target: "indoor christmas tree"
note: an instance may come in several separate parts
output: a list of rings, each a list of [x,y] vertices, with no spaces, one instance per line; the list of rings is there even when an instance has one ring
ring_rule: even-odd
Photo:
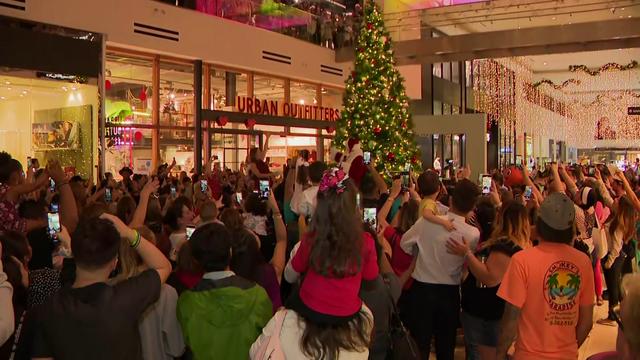
[[[414,139],[408,101],[401,75],[395,67],[395,61],[390,36],[385,27],[383,17],[374,1],[365,1],[364,15],[355,50],[355,69],[347,80],[343,101],[343,109],[337,125],[334,143],[337,149],[343,149],[348,139],[358,139],[362,150],[371,152],[379,171],[386,176],[404,169],[405,163],[411,163],[416,169],[419,160],[418,149]]]

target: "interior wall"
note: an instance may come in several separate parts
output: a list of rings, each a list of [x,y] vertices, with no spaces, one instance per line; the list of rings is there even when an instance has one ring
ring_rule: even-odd
[[[441,115],[437,116],[413,115],[414,130],[419,143],[425,142],[419,139],[432,134],[464,134],[466,140],[465,157],[468,164],[470,164],[472,172],[471,179],[478,179],[479,174],[486,173],[487,145],[486,138],[486,114],[460,114],[456,115]]]

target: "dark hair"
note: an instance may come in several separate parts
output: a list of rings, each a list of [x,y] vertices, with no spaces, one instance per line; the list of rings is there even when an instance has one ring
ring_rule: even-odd
[[[2,151],[0,154],[0,183],[7,183],[13,173],[21,171],[22,169],[20,162],[14,159],[6,152]]]
[[[224,270],[230,265],[231,251],[231,234],[225,226],[215,223],[211,223],[197,228],[191,236],[190,242],[193,257],[205,272],[220,271]]]
[[[307,185],[309,182],[309,167],[305,165],[301,165],[296,167],[296,177],[295,182],[298,184]]]
[[[266,202],[261,200],[258,194],[251,192],[246,198],[244,206],[246,212],[250,213],[257,216],[267,216],[267,207]]]
[[[495,206],[488,197],[483,197],[478,203],[475,210],[477,224],[480,231],[480,238],[481,242],[487,241],[491,235],[493,228],[494,221],[496,217],[497,210]]]
[[[178,252],[176,261],[176,265],[175,269],[187,272],[193,273],[197,273],[202,272],[200,264],[194,259],[191,245],[189,240],[181,246]]]
[[[91,269],[97,269],[107,264],[117,256],[121,240],[120,235],[112,223],[107,220],[98,218],[95,218],[79,223],[72,236],[71,246],[76,264],[84,268]]]
[[[310,265],[317,273],[331,276],[337,278],[342,278],[358,272],[361,265],[361,251],[363,242],[361,226],[353,226],[362,222],[356,211],[356,189],[350,179],[345,179],[344,183],[345,187],[340,194],[336,189],[330,189],[318,193],[316,210],[313,216],[310,226],[310,235],[311,244]]]
[[[253,163],[257,161],[256,156],[258,152],[259,149],[255,147],[253,148],[251,148],[249,152],[249,157],[248,161],[249,163]]]
[[[188,209],[192,209],[192,203],[188,198],[183,196],[178,196],[168,208],[164,218],[165,223],[174,231],[179,229],[178,220],[182,217],[183,213],[183,207],[187,207]]]
[[[233,208],[226,208],[221,212],[220,217],[220,221],[222,221],[226,227],[230,232],[234,233],[245,230],[244,221],[242,216],[238,210]]]
[[[137,205],[134,199],[130,196],[123,196],[118,202],[116,208],[116,215],[123,223],[128,224],[132,221]]]
[[[259,281],[261,264],[262,265],[266,263],[262,254],[259,248],[257,240],[254,234],[247,230],[243,230],[232,233],[231,243],[232,255],[230,263],[230,267],[237,275],[256,282]]]
[[[364,175],[361,180],[360,186],[360,190],[365,197],[370,197],[375,196],[375,191],[377,187],[375,181],[371,172],[367,171]]]
[[[439,176],[435,171],[427,170],[420,175],[417,180],[417,185],[419,193],[422,197],[428,196],[432,195],[436,193],[440,190],[441,183],[439,177]]]
[[[4,233],[0,233],[0,241],[2,244],[3,250],[1,259],[4,271],[6,273],[8,282],[12,285],[13,289],[12,302],[15,304],[26,304],[28,293],[28,289],[24,287],[22,279],[22,273],[20,267],[12,260],[11,256],[15,257],[20,261],[24,263],[29,253],[28,243],[23,234],[13,231],[5,231]]]
[[[44,218],[46,213],[46,204],[42,201],[38,201],[31,199],[27,199],[20,204],[19,211],[20,217],[27,219],[33,219],[35,220]]]
[[[616,211],[612,214],[609,229],[610,235],[613,237],[616,231],[621,230],[623,234],[623,240],[625,243],[632,238],[635,228],[635,219],[636,215],[635,210],[627,195],[620,197]]]
[[[304,330],[300,343],[303,353],[310,358],[317,359],[337,359],[341,350],[357,352],[361,352],[369,346],[370,339],[366,330],[373,328],[373,319],[361,310],[354,318],[344,324],[332,325],[317,323],[300,313],[297,314],[305,323]]]
[[[79,175],[74,175],[69,181],[70,183],[79,182],[77,183],[82,183],[84,182],[83,178]]]
[[[410,228],[414,225],[421,215],[419,212],[419,202],[413,199],[409,199],[409,201],[402,205],[399,211],[398,218],[398,225],[397,229],[402,233],[406,232]]]
[[[558,230],[554,229],[545,223],[539,215],[536,222],[536,232],[539,237],[544,241],[557,243],[570,244],[575,236],[575,230],[573,226],[568,229],[562,230]]]
[[[504,184],[504,175],[501,173],[497,171],[493,173],[492,178],[493,182],[495,183],[497,187],[502,187]]]
[[[583,192],[582,188],[578,193],[580,197],[580,202],[581,202],[580,206],[583,210],[587,210],[592,207],[596,205],[597,199],[596,190],[592,188],[592,189],[589,190],[586,203],[582,203],[582,190]]]
[[[460,212],[467,213],[473,210],[480,194],[480,190],[478,186],[469,180],[467,179],[463,179],[457,182],[453,190],[451,202],[453,207]]]
[[[316,161],[310,165],[308,169],[310,181],[313,183],[319,183],[322,179],[323,174],[327,170],[327,166],[324,162],[320,161]]]

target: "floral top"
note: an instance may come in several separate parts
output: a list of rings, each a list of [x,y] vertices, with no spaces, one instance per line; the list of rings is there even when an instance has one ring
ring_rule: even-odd
[[[0,184],[0,232],[7,231],[17,231],[22,233],[26,233],[26,221],[20,217],[18,210],[18,204],[11,201],[6,198],[7,193],[9,189],[9,186],[5,184]]]

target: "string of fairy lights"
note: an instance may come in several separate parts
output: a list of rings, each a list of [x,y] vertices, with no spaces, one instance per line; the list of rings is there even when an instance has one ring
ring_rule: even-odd
[[[640,140],[640,117],[628,115],[628,107],[640,105],[640,92],[633,90],[640,81],[640,68],[635,60],[627,64],[608,63],[597,69],[591,69],[583,65],[571,65],[568,72],[573,76],[560,83],[545,79],[533,83],[533,73],[522,57],[509,58],[474,60],[472,65],[474,78],[473,84],[475,106],[477,110],[488,114],[489,121],[499,125],[505,134],[512,134],[514,126],[517,133],[546,137],[552,139],[565,141],[575,147],[592,147],[595,140]]]

